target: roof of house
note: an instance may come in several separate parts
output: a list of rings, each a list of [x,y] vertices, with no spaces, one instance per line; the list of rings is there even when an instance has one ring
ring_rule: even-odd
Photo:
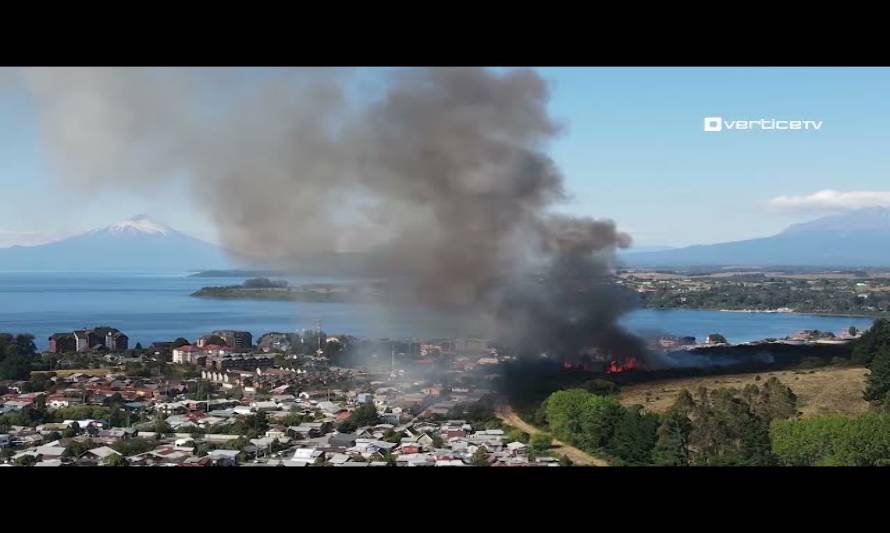
[[[121,455],[120,453],[111,448],[107,446],[103,446],[86,451],[87,453],[97,456],[101,459],[105,459],[113,455]]]
[[[240,452],[239,450],[217,449],[208,452],[208,455],[215,460],[223,458],[232,459],[236,459]]]

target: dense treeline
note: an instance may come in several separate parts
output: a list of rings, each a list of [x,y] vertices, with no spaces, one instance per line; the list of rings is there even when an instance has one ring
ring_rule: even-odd
[[[744,278],[717,279],[711,278],[696,279],[692,285],[671,281],[657,283],[653,290],[640,293],[639,297],[643,306],[654,308],[684,308],[768,310],[787,307],[800,312],[817,313],[877,315],[890,312],[890,291],[882,290],[867,291],[855,284],[859,282],[866,282],[873,285],[879,284],[885,287],[889,282],[885,280],[843,280],[826,279],[810,280],[748,276]]]
[[[729,388],[710,391],[702,387],[695,396],[684,390],[673,407],[666,414],[647,413],[639,406],[625,407],[614,397],[595,394],[583,389],[573,389],[556,392],[547,399],[542,408],[546,422],[555,437],[592,453],[609,456],[614,463],[633,465],[771,465],[777,462],[771,449],[769,430],[771,421],[784,419],[797,415],[797,399],[791,390],[773,377],[761,387],[750,385],[742,390]]]
[[[871,328],[855,341],[851,356],[852,361],[861,364],[866,364],[870,371],[864,393],[864,398],[879,408],[886,408],[890,403],[890,321],[883,319],[877,319]]]
[[[782,464],[798,466],[885,466],[890,465],[890,413],[870,413],[857,417],[847,417],[838,415],[822,416],[796,420],[783,420],[774,422],[770,429],[772,448]]]
[[[594,454],[609,456],[615,464],[680,466],[717,465],[873,466],[890,464],[890,320],[878,319],[869,331],[851,345],[853,362],[867,365],[870,370],[864,395],[874,406],[875,412],[858,417],[836,415],[799,419],[794,391],[772,377],[760,387],[752,384],[743,389],[725,388],[714,390],[701,388],[692,394],[684,389],[670,409],[661,415],[645,412],[639,405],[627,409],[614,396],[616,389],[602,379],[551,394],[537,411],[525,409],[530,421],[553,432],[554,436]]]

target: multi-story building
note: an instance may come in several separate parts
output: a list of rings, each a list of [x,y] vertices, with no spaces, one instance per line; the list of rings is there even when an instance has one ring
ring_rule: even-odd
[[[73,352],[77,350],[77,345],[75,337],[73,333],[67,332],[69,333],[55,333],[48,338],[49,342],[49,346],[48,351],[52,353],[58,353]]]
[[[228,347],[235,349],[250,349],[252,346],[252,334],[246,331],[226,330],[217,330],[210,333],[225,340]]]
[[[172,362],[180,364],[197,364],[197,360],[201,352],[197,347],[190,345],[186,345],[172,349]]]
[[[124,351],[128,349],[128,337],[118,329],[103,326],[90,329],[79,330],[69,333],[57,333],[50,337],[50,346],[49,351],[57,353],[63,351],[88,351],[92,349],[103,347],[111,351]],[[73,338],[73,350],[70,349],[72,345]]]
[[[105,342],[105,347],[110,351],[116,352],[125,351],[128,349],[128,336],[118,330],[113,330],[106,333]]]

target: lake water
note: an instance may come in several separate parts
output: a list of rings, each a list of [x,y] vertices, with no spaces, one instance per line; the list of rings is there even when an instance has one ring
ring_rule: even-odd
[[[314,328],[317,320],[325,331],[371,337],[456,337],[475,334],[468,325],[436,313],[414,309],[385,309],[374,306],[354,304],[235,300],[215,300],[190,297],[190,293],[204,286],[239,284],[244,278],[210,278],[190,277],[184,273],[167,274],[99,273],[0,273],[0,332],[27,332],[35,334],[39,349],[43,349],[52,333],[103,325],[119,328],[129,336],[131,345],[183,337],[193,339],[214,329],[239,329],[251,331],[255,338],[268,331],[291,331]],[[642,333],[654,332],[681,335],[693,335],[700,339],[710,333],[721,333],[732,343],[788,335],[804,329],[817,329],[838,332],[851,326],[868,327],[872,319],[791,314],[740,313],[687,310],[642,310],[627,314],[622,321],[629,330]],[[290,280],[296,283],[334,281],[320,278],[301,278]]]

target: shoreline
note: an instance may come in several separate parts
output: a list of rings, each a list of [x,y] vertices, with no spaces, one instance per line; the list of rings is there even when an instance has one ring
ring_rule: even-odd
[[[816,312],[800,311],[796,310],[790,311],[760,310],[740,310],[700,307],[653,307],[645,306],[638,309],[662,311],[672,311],[676,310],[699,311],[723,312],[734,313],[768,314],[787,315],[814,316],[848,318],[876,319],[881,318],[890,318],[890,313],[859,314],[853,313],[834,313]]]

